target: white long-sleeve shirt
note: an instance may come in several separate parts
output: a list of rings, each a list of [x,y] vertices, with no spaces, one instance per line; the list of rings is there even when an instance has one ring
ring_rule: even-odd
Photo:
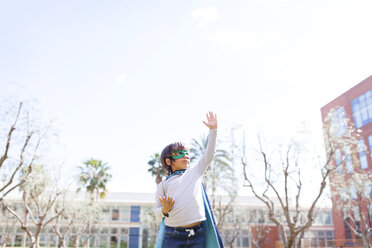
[[[173,227],[185,226],[199,221],[203,221],[206,219],[204,205],[202,197],[202,177],[208,166],[213,160],[216,147],[217,130],[210,129],[209,134],[207,147],[202,157],[196,165],[190,166],[183,174],[175,175],[167,180],[163,180],[158,186],[155,196],[155,214],[159,219],[163,217],[162,209],[162,205],[159,200],[159,197],[171,197],[176,201],[172,209],[169,213],[169,217],[165,217],[165,225]]]

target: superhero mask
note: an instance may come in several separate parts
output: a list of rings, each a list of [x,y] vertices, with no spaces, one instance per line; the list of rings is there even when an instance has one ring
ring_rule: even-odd
[[[173,150],[172,154],[171,152],[172,159],[178,159],[184,157],[185,155],[189,155],[189,151],[187,150]]]

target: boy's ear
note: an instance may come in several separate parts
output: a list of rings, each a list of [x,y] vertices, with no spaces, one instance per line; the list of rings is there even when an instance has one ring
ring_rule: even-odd
[[[166,158],[165,161],[166,164],[170,166],[171,166],[171,160],[168,158]]]

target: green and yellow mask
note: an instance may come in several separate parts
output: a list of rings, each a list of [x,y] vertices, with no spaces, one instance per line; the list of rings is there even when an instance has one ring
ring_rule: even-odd
[[[184,157],[185,155],[189,155],[189,151],[187,150],[173,150],[171,154],[173,160],[174,159],[178,159]]]

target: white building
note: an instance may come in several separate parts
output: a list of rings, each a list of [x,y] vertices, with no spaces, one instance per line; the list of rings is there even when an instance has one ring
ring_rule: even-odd
[[[128,193],[114,192],[108,194],[103,200],[99,200],[101,216],[90,241],[91,247],[114,248],[147,248],[154,247],[157,229],[160,222],[154,219],[153,211],[154,201],[154,195],[149,193]],[[239,197],[236,201],[234,212],[227,215],[225,219],[225,224],[220,232],[225,244],[233,240],[233,247],[245,248],[252,247],[251,241],[251,237],[252,226],[256,226],[260,223],[270,227],[270,231],[267,235],[266,239],[266,248],[270,244],[278,244],[278,236],[275,225],[269,222],[266,212],[266,207],[254,197]],[[311,230],[306,233],[309,238],[308,242],[303,242],[313,245],[305,247],[332,247],[332,241],[334,238],[334,230],[331,212],[331,209],[326,209],[320,213]],[[0,222],[0,243],[9,246],[20,246],[29,241],[17,220],[7,211],[3,209]],[[41,230],[40,238],[40,245],[43,246],[53,247],[57,246],[57,236],[52,230],[52,223]],[[66,245],[70,247],[74,244],[72,242],[74,235],[72,228],[65,238]],[[14,199],[11,204],[19,211],[22,211],[22,201]],[[222,198],[221,203],[224,207],[227,203],[227,198]],[[86,235],[82,235],[80,245],[84,240]]]

